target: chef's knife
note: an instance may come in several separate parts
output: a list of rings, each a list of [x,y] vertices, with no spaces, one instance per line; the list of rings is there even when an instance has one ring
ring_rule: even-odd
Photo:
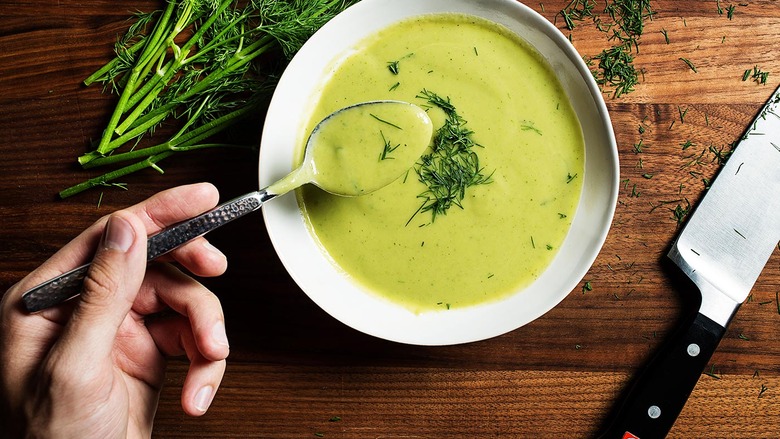
[[[701,294],[701,305],[694,318],[687,322],[648,365],[631,388],[608,429],[602,434],[601,439],[658,439],[666,437],[725,332],[726,328],[739,307],[746,298],[780,240],[780,88],[777,89],[753,122],[699,204],[690,216],[668,254],[669,258],[690,278]]]

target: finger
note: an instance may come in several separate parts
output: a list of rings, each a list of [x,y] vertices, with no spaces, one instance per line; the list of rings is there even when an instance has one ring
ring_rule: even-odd
[[[135,312],[142,315],[150,315],[169,309],[188,319],[196,346],[202,356],[210,360],[221,360],[227,357],[229,353],[229,346],[225,329],[224,316],[220,301],[214,294],[201,284],[169,264],[155,264],[150,267],[143,285],[133,306]]]
[[[199,183],[190,185],[181,186],[158,193],[145,201],[130,207],[128,210],[142,218],[149,235],[158,232],[164,228],[198,215],[216,206],[219,196],[217,189],[211,183]]]
[[[226,364],[224,359],[214,361],[206,358],[201,353],[196,342],[196,338],[188,321],[182,316],[177,316],[166,319],[156,320],[148,324],[149,331],[161,352],[169,356],[178,356],[185,354],[191,363],[182,388],[182,407],[187,414],[194,416],[200,416],[206,412],[211,403],[224,375]]]
[[[118,329],[130,310],[143,280],[146,266],[146,243],[143,224],[139,218],[126,212],[120,211],[109,217],[101,242],[85,279],[81,296],[75,307],[71,318],[65,328],[61,338],[55,345],[55,349],[79,361],[88,358],[99,360],[109,357]]]
[[[165,261],[170,261],[175,260],[194,275],[204,277],[213,277],[222,275],[227,270],[227,258],[222,252],[211,244],[204,237],[200,237],[174,250],[168,255],[164,256],[158,260]]]
[[[145,237],[157,232],[166,227],[198,215],[212,208],[217,204],[219,196],[217,189],[209,183],[199,183],[174,188],[161,192],[144,201],[125,210],[141,218],[145,231],[141,234]],[[52,257],[23,279],[13,291],[14,297],[8,299],[14,304],[24,292],[45,281],[86,263],[92,258],[104,229],[108,215],[97,221],[58,251]],[[198,264],[190,264],[197,268],[203,268]]]

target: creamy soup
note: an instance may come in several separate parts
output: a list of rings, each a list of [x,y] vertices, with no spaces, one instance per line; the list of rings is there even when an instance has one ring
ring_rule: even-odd
[[[467,157],[477,160],[482,179],[462,192],[464,197],[436,216],[424,206],[431,193],[422,176],[424,164],[422,159],[403,177],[370,195],[348,198],[331,195],[315,187],[305,187],[297,193],[308,226],[334,264],[372,292],[416,312],[459,308],[497,300],[517,292],[535,280],[548,266],[566,237],[580,197],[584,164],[584,142],[577,117],[549,65],[530,46],[505,28],[468,15],[436,14],[402,21],[375,34],[337,62],[320,91],[306,129],[309,133],[322,118],[339,108],[365,101],[387,99],[406,101],[424,107],[433,121],[434,137],[445,135],[454,115],[472,145]]]

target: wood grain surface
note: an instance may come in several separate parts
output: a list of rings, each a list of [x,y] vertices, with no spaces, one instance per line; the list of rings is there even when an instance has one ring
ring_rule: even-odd
[[[719,167],[717,151],[727,151],[780,82],[780,1],[651,1],[654,17],[646,22],[634,63],[642,72],[635,90],[616,99],[604,92],[619,147],[622,184],[613,224],[604,248],[580,285],[558,306],[538,320],[505,335],[477,343],[444,347],[407,346],[376,339],[343,326],[314,305],[289,277],[272,249],[259,214],[213,233],[210,239],[227,254],[231,265],[224,277],[202,281],[219,296],[225,309],[231,352],[224,382],[207,416],[195,419],[182,414],[179,397],[187,362],[173,358],[156,420],[156,437],[363,438],[593,438],[627,384],[685,315],[696,308],[696,295],[664,257],[679,227],[672,209],[696,204]],[[198,181],[214,182],[225,200],[257,187],[256,154],[244,151],[203,151],[164,162],[165,175],[149,170],[126,178],[130,190],[93,191],[62,201],[56,192],[93,174],[80,170],[74,160],[99,136],[115,100],[97,87],[82,87],[81,81],[110,58],[112,44],[133,11],[157,9],[156,1],[60,0],[0,0],[0,291],[6,290],[97,218],[171,186]],[[730,328],[670,434],[669,438],[780,438],[780,252],[776,251]],[[559,13],[568,0],[528,4],[558,26],[584,57],[593,56],[613,43],[588,19],[567,30]],[[236,135],[258,141],[264,116],[259,113],[253,122],[241,126]],[[766,84],[742,80],[743,71],[756,67],[770,73]],[[599,1],[594,11],[599,14],[605,5]],[[690,60],[695,71],[679,58]]]

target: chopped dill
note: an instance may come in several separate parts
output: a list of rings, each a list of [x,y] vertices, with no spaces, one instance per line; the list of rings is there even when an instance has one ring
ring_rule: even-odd
[[[669,38],[668,33],[665,28],[660,31],[664,37],[665,41],[665,42],[667,45],[671,43],[670,42]]]
[[[561,10],[558,14],[563,18],[565,26],[569,30],[573,30],[576,26],[575,21],[581,21],[588,17],[593,17],[593,10],[596,5],[595,0],[571,0],[568,5]]]
[[[394,157],[389,157],[388,155],[395,151],[401,144],[392,145],[391,142],[386,139],[383,132],[381,130],[380,132],[384,145],[383,149],[378,160],[382,161],[388,159],[394,159]]]
[[[617,46],[604,50],[593,58],[598,60],[598,72],[596,72],[596,81],[601,87],[608,86],[613,87],[613,97],[617,98],[624,94],[632,92],[635,86],[638,82],[638,73],[633,63],[633,57],[628,49],[624,46]]]
[[[765,72],[761,70],[758,66],[754,66],[752,69],[748,69],[743,73],[742,80],[743,82],[751,79],[757,83],[757,84],[764,85],[766,84],[769,76],[769,72]]]
[[[698,73],[698,72],[695,66],[689,59],[682,57],[680,57],[679,60],[683,61],[694,73]]]
[[[394,75],[398,75],[399,73],[399,61],[392,61],[387,63],[388,66],[388,70]]]
[[[444,98],[428,90],[423,90],[416,98],[425,99],[428,105],[441,109],[446,117],[443,125],[434,135],[431,152],[422,156],[414,168],[420,182],[426,186],[426,190],[418,196],[422,201],[421,205],[410,218],[406,225],[419,213],[431,212],[431,223],[440,215],[446,214],[452,206],[463,208],[462,203],[467,189],[472,186],[491,183],[492,174],[484,175],[484,168],[480,166],[478,154],[472,149],[481,146],[472,139],[473,132],[467,126],[467,121],[460,116],[448,97]]]
[[[376,120],[380,122],[390,126],[397,129],[401,130],[403,129],[399,126],[393,123],[379,117],[372,113],[370,113],[370,116]]]
[[[592,285],[590,281],[586,281],[583,285],[582,287],[582,291],[583,295],[584,293],[592,291],[593,289]]]
[[[727,7],[727,18],[730,20],[732,20],[735,12],[736,7],[732,4]]]
[[[679,106],[678,105],[678,110],[680,118],[680,122],[683,123],[685,122],[685,116],[687,115],[688,109],[689,108],[684,109],[684,110]]]

